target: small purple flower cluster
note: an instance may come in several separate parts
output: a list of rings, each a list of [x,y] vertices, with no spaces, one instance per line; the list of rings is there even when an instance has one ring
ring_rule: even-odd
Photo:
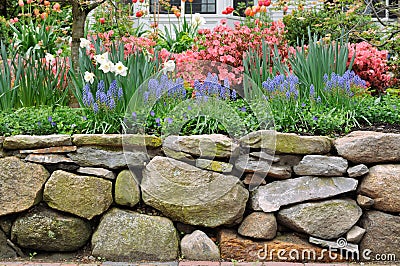
[[[366,82],[363,80],[357,75],[356,75],[354,71],[347,70],[342,76],[338,75],[337,74],[333,72],[330,79],[329,79],[327,74],[324,75],[324,82],[325,84],[324,91],[341,90],[346,92],[349,96],[353,96],[353,92],[351,90],[352,87],[366,88]]]
[[[292,97],[296,100],[299,96],[299,92],[298,88],[299,84],[299,80],[297,76],[291,74],[286,77],[286,76],[282,74],[273,78],[269,78],[265,81],[262,84],[263,87],[268,93],[271,97],[276,94],[283,94],[285,95],[288,100]]]
[[[194,80],[194,87],[195,97],[198,99],[202,98],[203,99],[207,99],[207,97],[214,97],[218,99],[226,100],[229,99],[236,100],[237,94],[235,90],[230,91],[230,85],[228,80],[226,78],[221,85],[219,82],[218,76],[214,74],[208,73],[205,79],[202,84],[199,80]]]
[[[186,97],[186,90],[184,87],[184,80],[180,78],[173,80],[168,78],[167,75],[162,75],[159,80],[155,78],[148,80],[148,88],[143,94],[143,98],[144,102],[148,102],[150,98],[151,99],[159,100],[162,97],[168,96],[168,98],[185,99]]]
[[[83,91],[82,100],[85,107],[91,107],[96,114],[101,108],[109,109],[110,110],[115,110],[117,102],[121,99],[123,95],[123,91],[121,87],[118,87],[116,79],[112,81],[107,91],[105,91],[105,84],[102,79],[98,84],[96,93],[94,98],[89,83],[84,86]]]

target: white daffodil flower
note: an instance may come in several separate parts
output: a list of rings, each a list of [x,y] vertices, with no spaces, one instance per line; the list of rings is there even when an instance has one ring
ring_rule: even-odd
[[[108,56],[108,52],[106,52],[100,55],[95,55],[94,58],[97,63],[101,65],[104,63],[108,62],[109,61]]]
[[[119,62],[115,64],[114,69],[114,73],[117,75],[126,76],[127,74],[127,72],[128,68],[122,64],[123,63],[119,61]]]
[[[202,26],[206,24],[206,22],[205,18],[200,15],[199,13],[196,13],[192,15],[192,18],[191,23],[194,27],[198,27]]]
[[[85,82],[91,82],[89,83],[93,84],[95,75],[93,73],[86,71],[85,70],[84,77]]]
[[[52,54],[48,53],[46,53],[45,58],[46,62],[47,62],[51,64],[53,64],[55,62],[55,58]]]
[[[107,73],[111,71],[111,73],[114,69],[114,65],[111,61],[107,60],[108,61],[103,61],[100,66],[99,69],[103,71],[105,73]]]
[[[83,48],[90,49],[90,45],[92,43],[88,40],[84,38],[80,38],[80,48]]]
[[[165,75],[166,73],[167,72],[173,72],[175,69],[175,62],[173,60],[169,60],[165,62],[164,61],[164,66],[163,71]]]

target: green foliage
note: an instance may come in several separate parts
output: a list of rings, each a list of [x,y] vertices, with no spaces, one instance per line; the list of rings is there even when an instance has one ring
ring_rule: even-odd
[[[351,69],[354,61],[355,53],[349,65],[347,66],[349,50],[346,43],[341,40],[340,42],[330,42],[326,44],[321,40],[318,40],[315,34],[313,38],[309,32],[309,44],[307,48],[303,45],[299,48],[297,48],[296,52],[290,55],[289,56],[288,62],[294,74],[299,78],[301,85],[305,88],[301,92],[307,93],[312,83],[313,84],[317,92],[322,90],[324,87],[324,83],[323,78],[325,74],[329,75],[333,72],[339,75],[343,75],[347,69]],[[282,65],[281,64],[279,73],[289,73],[289,67]],[[276,60],[273,62],[281,62],[281,60]]]
[[[359,37],[360,33],[377,27],[372,22],[371,16],[363,12],[365,8],[361,1],[345,0],[341,0],[332,5],[328,3],[323,7],[319,8],[308,8],[293,10],[292,13],[284,16],[283,20],[286,32],[285,36],[290,45],[296,45],[302,38],[306,39],[307,44],[308,28],[311,28],[311,33],[330,40],[338,40],[343,37],[348,37],[350,42],[356,42],[360,41]]]
[[[9,110],[14,108],[34,106],[59,104],[64,105],[67,103],[67,90],[65,85],[66,65],[67,67],[66,59],[55,60],[51,63],[42,58],[31,50],[27,53],[27,57],[20,56],[17,50],[12,51],[8,56],[5,45],[1,44],[0,46],[2,65],[0,69],[1,74],[0,81],[0,107],[4,110]]]
[[[81,109],[73,109],[66,107],[51,107],[45,106],[43,107],[32,107],[22,108],[12,111],[4,112],[0,112],[0,135],[5,136],[23,134],[36,135],[59,134],[72,134],[85,132],[87,128],[87,118],[83,116],[83,113]]]
[[[170,23],[170,26],[164,26],[164,33],[160,33],[160,38],[157,45],[161,48],[164,48],[173,53],[180,53],[189,49],[193,46],[194,42],[194,38],[196,37],[199,25],[194,24],[187,21],[186,16],[183,16],[182,23],[179,21],[178,25]]]

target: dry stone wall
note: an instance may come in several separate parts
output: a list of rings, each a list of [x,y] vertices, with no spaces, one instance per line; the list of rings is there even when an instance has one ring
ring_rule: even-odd
[[[257,130],[240,139],[232,139],[224,135],[170,136],[162,140],[153,136],[129,135],[82,135],[22,136],[0,137],[0,258],[5,259],[26,255],[32,252],[65,252],[89,250],[94,257],[116,261],[168,261],[182,258],[190,260],[287,261],[339,261],[400,260],[400,135],[372,132],[355,132],[337,139],[320,136],[302,136]]]

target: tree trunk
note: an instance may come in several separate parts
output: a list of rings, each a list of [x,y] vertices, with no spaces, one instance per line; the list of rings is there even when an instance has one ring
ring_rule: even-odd
[[[74,1],[72,1],[72,15],[73,19],[72,30],[71,55],[72,65],[73,63],[74,70],[75,70],[77,74],[79,70],[79,60],[80,42],[80,38],[84,38],[84,31],[85,23],[88,12],[80,6],[78,2]]]

